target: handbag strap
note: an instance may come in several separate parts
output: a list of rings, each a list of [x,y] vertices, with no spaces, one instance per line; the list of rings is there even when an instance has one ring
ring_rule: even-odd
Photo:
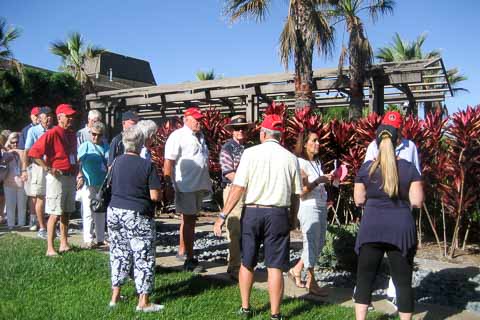
[[[92,142],[93,145],[95,149],[99,154],[100,152],[101,158],[102,156],[102,161],[103,161],[105,166],[108,167],[107,162],[105,158],[105,153],[100,150],[95,143]]]

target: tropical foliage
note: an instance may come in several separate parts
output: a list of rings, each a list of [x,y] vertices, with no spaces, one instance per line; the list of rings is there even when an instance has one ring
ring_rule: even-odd
[[[0,118],[0,128],[7,128],[13,130],[20,130],[24,125],[30,121],[28,117],[30,110],[33,105],[47,105],[53,107],[62,102],[72,103],[74,105],[78,105],[82,97],[80,87],[77,81],[70,75],[66,73],[55,73],[28,68],[24,68],[22,76],[14,70],[0,70],[0,112],[2,116]]]
[[[339,72],[342,76],[344,63],[347,58],[349,62],[350,112],[350,119],[354,120],[362,117],[362,112],[364,104],[364,83],[367,78],[368,67],[370,66],[373,60],[373,51],[367,37],[362,17],[365,13],[373,22],[377,21],[380,15],[391,14],[395,5],[395,1],[391,0],[337,0],[333,1],[325,1],[322,6],[321,12],[326,16],[331,17],[333,26],[339,23],[344,23],[344,31],[349,35],[347,44],[342,44],[342,49],[339,61]]]
[[[81,34],[77,32],[72,32],[65,41],[53,41],[50,46],[50,51],[62,59],[62,63],[61,70],[71,74],[81,85],[83,94],[91,93],[94,89],[93,82],[89,75],[86,72],[85,67],[88,60],[98,57],[101,53],[105,51],[104,49],[98,46],[90,45],[86,45],[84,40]]]
[[[201,81],[218,79],[219,77],[220,76],[216,75],[214,69],[211,69],[207,71],[201,71],[201,70],[196,72],[196,76],[197,80]]]
[[[480,200],[480,195],[477,191],[480,178],[480,105],[455,113],[448,119],[442,116],[440,112],[429,114],[424,121],[412,115],[405,117],[402,135],[416,143],[421,160],[423,176],[427,201],[417,217],[420,231],[420,239],[428,232],[421,232],[422,224],[428,226],[438,243],[441,253],[453,257],[460,238],[465,243],[468,236],[468,230],[480,231],[476,218],[477,204]],[[289,150],[293,151],[299,133],[306,130],[318,132],[321,152],[320,156],[324,171],[329,172],[341,164],[346,164],[349,169],[346,181],[337,188],[329,187],[329,220],[331,224],[347,225],[361,219],[362,212],[355,207],[352,198],[354,177],[363,162],[367,146],[374,139],[376,129],[381,122],[381,116],[374,113],[355,121],[326,120],[313,109],[304,108],[288,113],[285,105],[272,103],[266,110],[264,114],[278,114],[284,121],[286,129],[281,141]],[[229,119],[213,108],[205,111],[204,130],[210,153],[210,173],[216,187],[219,187],[221,172],[218,157],[221,146],[229,137],[229,133],[224,129]],[[176,118],[167,122],[160,128],[157,136],[158,142],[153,149],[154,160],[160,167],[163,162],[163,143],[171,132],[182,123]],[[250,143],[257,143],[259,124],[250,133]]]
[[[284,26],[279,41],[281,61],[287,70],[288,68],[290,59],[293,58],[295,70],[295,104],[297,108],[315,105],[315,99],[312,91],[314,87],[313,82],[312,60],[315,50],[322,54],[327,56],[331,54],[333,43],[333,30],[329,24],[327,17],[317,10],[320,4],[329,1],[323,0],[290,0],[288,3],[288,11]],[[225,15],[229,17],[232,23],[242,18],[251,18],[259,22],[265,20],[272,5],[272,1],[259,0],[225,0]]]
[[[7,26],[7,23],[5,19],[0,17],[0,58],[7,59],[13,59],[13,53],[11,50],[11,43],[21,35],[20,29],[12,26]]]

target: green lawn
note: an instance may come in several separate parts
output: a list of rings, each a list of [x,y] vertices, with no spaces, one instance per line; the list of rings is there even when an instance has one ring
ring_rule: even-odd
[[[157,270],[155,291],[152,297],[155,302],[165,304],[165,311],[155,314],[139,314],[135,312],[136,298],[132,281],[126,285],[123,292],[127,297],[126,301],[113,310],[108,309],[110,290],[108,255],[92,251],[80,250],[66,254],[59,258],[48,258],[44,256],[46,242],[41,240],[31,239],[16,235],[10,234],[0,237],[0,319],[132,319],[136,318],[149,319],[236,319],[235,312],[239,306],[240,300],[237,286],[204,278],[188,273],[170,271],[163,269]],[[353,309],[332,305],[322,305],[298,299],[285,299],[282,312],[291,319],[354,319]],[[269,319],[268,295],[263,291],[253,290],[252,306],[261,313],[254,319]],[[372,314],[369,319],[385,319],[379,315]]]

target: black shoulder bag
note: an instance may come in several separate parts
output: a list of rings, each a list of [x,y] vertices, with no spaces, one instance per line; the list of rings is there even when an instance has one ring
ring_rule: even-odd
[[[111,186],[114,167],[116,159],[114,159],[112,165],[105,178],[100,188],[93,198],[90,203],[90,208],[93,212],[97,213],[101,213],[106,212],[111,199],[112,191],[112,186]]]

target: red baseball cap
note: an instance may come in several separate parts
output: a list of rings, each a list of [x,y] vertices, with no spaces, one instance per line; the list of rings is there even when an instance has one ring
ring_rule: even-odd
[[[284,131],[283,120],[279,115],[275,114],[269,114],[271,115],[266,115],[261,125],[261,127],[265,128],[270,130],[283,132]]]
[[[382,124],[387,125],[389,125],[397,129],[398,129],[401,127],[402,123],[402,118],[401,114],[397,111],[389,111],[385,113],[385,114],[382,121]]]
[[[72,115],[76,113],[76,112],[72,107],[70,104],[59,104],[56,109],[56,113],[57,115],[62,113],[66,115]]]
[[[191,116],[197,120],[202,119],[204,116],[201,111],[198,107],[190,107],[184,111],[184,116]]]
[[[40,107],[38,106],[34,106],[31,110],[31,115],[33,115],[38,116],[40,112]]]

